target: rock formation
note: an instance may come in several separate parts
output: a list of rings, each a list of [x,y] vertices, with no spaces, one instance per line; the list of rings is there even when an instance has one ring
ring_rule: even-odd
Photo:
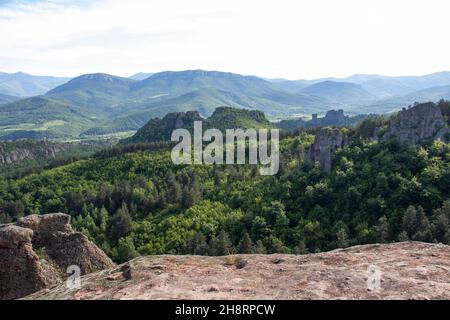
[[[398,113],[397,118],[394,118],[388,129],[382,136],[382,140],[395,139],[401,143],[408,143],[417,144],[421,142],[434,140],[445,136],[445,132],[442,132],[446,125],[440,109],[435,103],[425,103],[424,104],[420,104],[408,109],[404,109]]]
[[[351,126],[355,125],[359,123],[363,120],[367,118],[373,117],[373,115],[360,115],[349,117],[351,116],[346,115],[342,109],[338,110],[330,110],[326,112],[325,116],[319,117],[317,113],[312,115],[312,117],[309,121],[301,119],[291,119],[283,120],[277,123],[277,127],[284,129],[309,128],[327,126]]]
[[[432,141],[439,139],[448,143],[450,139],[450,129],[446,124],[440,108],[435,103],[423,103],[401,111],[390,119],[390,124],[386,127],[378,127],[374,128],[373,140],[387,140],[394,139],[402,143],[418,144],[423,142]],[[322,128],[308,152],[306,158],[313,162],[319,162],[322,169],[327,172],[331,172],[332,162],[332,158],[337,149],[344,147],[347,143],[347,139],[339,129]],[[340,111],[329,111],[326,117],[335,121],[344,117],[343,113]]]
[[[15,142],[5,142],[0,141],[0,165],[6,165],[15,164],[19,163],[23,161],[35,159],[56,159],[57,154],[70,148],[72,144],[68,143],[50,143],[46,141],[39,141],[31,142],[27,141]]]
[[[322,128],[320,132],[316,135],[315,140],[308,151],[307,157],[310,161],[314,162],[318,162],[323,170],[328,173],[331,172],[332,162],[332,158],[336,151],[337,150],[344,147],[347,143],[347,137],[343,135],[340,129],[336,128],[332,128],[326,127],[327,128]]]
[[[120,266],[81,277],[81,288],[69,289],[63,285],[28,296],[26,299],[163,299],[202,299],[206,300],[225,299],[271,300],[286,299],[450,299],[450,247],[445,245],[413,242],[391,244],[358,246],[325,253],[302,255],[242,255],[230,257],[170,256],[155,256],[141,257]]]
[[[0,299],[16,299],[62,282],[67,275],[66,271],[68,267],[74,265],[80,267],[81,275],[113,266],[112,261],[83,235],[72,231],[70,224],[70,216],[59,213],[39,216],[33,215],[23,218],[16,223],[0,226]]]
[[[123,144],[132,143],[149,142],[170,141],[172,133],[174,130],[182,128],[187,129],[193,129],[194,123],[196,121],[200,121],[204,120],[197,111],[189,111],[185,112],[175,112],[166,114],[162,119],[158,118],[150,119],[148,123],[138,130],[135,135],[122,141]]]
[[[341,109],[339,110],[332,110],[328,111],[323,119],[323,120],[327,122],[341,124],[339,123],[344,123],[348,118],[348,117],[344,115],[344,111]]]

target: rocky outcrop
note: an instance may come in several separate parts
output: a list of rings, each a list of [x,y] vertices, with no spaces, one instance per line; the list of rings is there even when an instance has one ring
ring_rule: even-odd
[[[197,111],[189,111],[185,112],[179,112],[169,113],[162,118],[156,118],[149,120],[149,122],[137,131],[135,135],[129,138],[122,140],[121,143],[126,144],[133,143],[170,141],[172,133],[174,130],[182,128],[187,129],[193,129],[195,121],[200,121],[204,120]]]
[[[343,113],[345,112],[341,109],[337,110],[331,110],[327,111],[324,117],[319,118],[317,114],[312,114],[312,119],[308,122],[307,123],[309,127],[319,126],[338,125],[346,124],[349,120],[350,118]]]
[[[35,215],[28,216],[20,220],[16,224],[0,225],[0,299],[16,299],[62,282],[67,275],[66,271],[69,266],[78,266],[83,275],[91,272],[108,268],[114,265],[109,258],[83,235],[72,231],[70,224],[70,216],[59,213],[39,216]]]
[[[155,256],[141,257],[120,266],[81,277],[81,287],[70,289],[62,285],[30,295],[26,299],[152,299],[200,299],[204,300],[227,299],[269,300],[290,299],[450,299],[450,246],[412,242],[405,243],[358,246],[326,253],[302,255],[243,255],[226,257],[174,256]]]
[[[440,109],[435,103],[426,103],[424,104],[419,104],[411,108],[400,111],[389,126],[386,132],[382,136],[382,140],[394,139],[402,143],[408,143],[417,144],[426,141],[431,141],[444,136],[441,130],[445,128],[446,125]]]
[[[29,141],[7,142],[0,142],[0,165],[8,165],[15,164],[19,163],[23,161],[35,159],[39,160],[42,159],[56,159],[57,154],[70,148],[72,144],[66,143],[51,143],[44,141]]]
[[[328,173],[331,172],[332,162],[332,158],[336,151],[337,150],[344,147],[348,142],[347,136],[344,136],[340,129],[336,128],[332,128],[326,127],[327,128],[322,128],[320,132],[316,135],[315,140],[308,151],[307,158],[312,162],[318,162],[323,170]]]
[[[349,118],[344,115],[344,111],[341,109],[339,110],[332,110],[328,111],[323,119],[323,121],[331,123],[336,123],[338,124],[343,123]]]
[[[282,120],[276,124],[278,128],[284,129],[309,128],[319,127],[326,126],[352,126],[356,125],[361,122],[365,119],[373,117],[373,115],[363,115],[363,114],[351,117],[345,114],[341,108],[340,110],[331,110],[327,111],[324,117],[319,117],[318,114],[312,114],[311,120],[295,119]]]

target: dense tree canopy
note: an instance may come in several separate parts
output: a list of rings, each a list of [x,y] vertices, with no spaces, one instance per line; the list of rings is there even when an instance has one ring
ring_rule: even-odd
[[[372,130],[368,122],[363,127],[347,132],[351,137],[349,146],[337,152],[331,174],[327,175],[316,165],[304,161],[304,152],[313,140],[312,132],[299,131],[283,136],[281,143],[281,169],[277,176],[260,176],[253,165],[228,166],[220,165],[174,166],[170,159],[170,148],[166,145],[151,148],[126,146],[105,152],[90,158],[14,180],[0,179],[0,222],[4,223],[31,214],[66,212],[72,216],[74,227],[85,234],[117,261],[124,261],[141,254],[186,254],[223,255],[237,253],[272,253],[277,252],[296,253],[315,252],[365,243],[398,241],[407,239],[448,243],[450,238],[450,145],[438,141],[424,146],[400,145],[394,142],[378,142],[365,139],[367,134],[359,134],[357,130]]]

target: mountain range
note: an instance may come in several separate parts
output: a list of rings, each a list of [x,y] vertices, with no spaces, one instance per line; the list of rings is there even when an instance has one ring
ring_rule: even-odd
[[[433,87],[445,86],[450,84],[450,72],[444,71],[422,76],[400,76],[396,77],[377,75],[356,74],[345,78],[324,78],[312,80],[298,80],[274,79],[267,79],[267,80],[276,84],[276,86],[282,89],[290,91],[297,91],[317,83],[329,81],[335,82],[342,82],[351,83],[359,85],[365,90],[376,97],[382,99],[405,95],[417,91]]]
[[[127,78],[101,73],[83,75],[72,79],[52,77],[34,76],[22,73],[10,74],[0,73],[0,139],[37,138],[80,138],[139,130],[151,118],[162,117],[171,112],[198,111],[202,117],[209,117],[217,107],[226,106],[262,111],[272,120],[304,117],[314,113],[322,114],[331,109],[342,109],[351,114],[385,113],[394,111],[417,102],[436,101],[442,98],[450,98],[450,72],[444,72],[418,77],[389,77],[377,75],[356,75],[346,78],[330,78],[314,80],[299,80],[269,79],[215,71],[189,70],[180,72],[139,73]]]
[[[45,94],[48,91],[67,82],[70,78],[46,76],[38,76],[27,74],[22,72],[12,73],[4,73],[0,72],[0,95],[6,95],[16,97],[27,97]],[[2,101],[0,97],[0,104]]]

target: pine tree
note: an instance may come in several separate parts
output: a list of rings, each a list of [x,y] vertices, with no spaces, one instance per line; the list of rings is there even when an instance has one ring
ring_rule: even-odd
[[[304,241],[300,241],[298,245],[294,248],[294,253],[298,255],[306,254],[308,253],[308,249],[307,249]]]
[[[106,211],[105,207],[102,207],[99,212],[97,223],[99,227],[99,229],[101,233],[105,233],[106,231],[109,219],[109,215],[107,209]]]
[[[239,253],[244,254],[248,254],[252,253],[253,249],[253,244],[251,239],[248,233],[246,232],[245,231],[239,243],[238,248]]]
[[[176,180],[174,175],[170,174],[168,178],[168,184],[169,192],[168,199],[170,203],[177,204],[181,204],[182,196],[182,188],[179,182]]]
[[[349,246],[349,243],[347,231],[343,228],[341,228],[337,231],[336,235],[337,241],[336,243],[339,248],[345,248]]]
[[[380,243],[385,243],[388,241],[389,233],[389,222],[385,215],[378,220],[378,224],[375,227],[375,229],[376,241]]]
[[[433,214],[432,229],[433,235],[435,240],[442,243],[446,244],[450,244],[450,200],[446,200],[441,208],[434,210]]]
[[[183,193],[182,206],[185,208],[189,208],[201,201],[203,196],[202,193],[200,186],[197,180],[198,179],[194,179],[192,183],[188,186],[187,186],[183,189]]]
[[[233,251],[233,246],[228,235],[225,231],[221,230],[218,235],[217,240],[218,238],[218,245],[216,249],[217,255],[219,256],[223,256],[232,254],[234,250]]]
[[[415,208],[414,206],[410,206],[406,211],[404,216],[402,222],[403,229],[411,240],[416,241],[431,241],[431,229],[429,221],[422,207]]]
[[[274,226],[274,230],[277,236],[283,239],[288,229],[290,221],[289,219],[284,212],[280,212],[276,218],[275,224]]]
[[[117,249],[117,260],[120,262],[125,262],[130,260],[138,256],[138,254],[135,248],[133,241],[131,237],[127,237],[119,239]]]
[[[267,250],[264,245],[262,241],[261,240],[257,240],[253,248],[253,253],[256,254],[266,254],[267,252]]]
[[[208,243],[207,245],[206,237],[200,232],[196,234],[187,241],[183,250],[185,254],[203,255],[207,255],[209,250]]]
[[[127,235],[131,230],[131,218],[126,203],[123,203],[121,208],[118,209],[115,215],[111,218],[108,233],[110,239],[114,242],[123,237]]]
[[[399,242],[403,242],[410,241],[410,239],[406,231],[402,231],[398,236],[398,238],[397,238]]]
[[[208,255],[211,256],[219,256],[218,252],[219,242],[218,238],[214,235],[212,235],[208,243]]]

